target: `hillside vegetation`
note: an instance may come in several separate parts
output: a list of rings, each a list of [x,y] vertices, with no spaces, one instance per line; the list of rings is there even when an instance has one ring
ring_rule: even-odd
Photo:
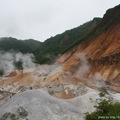
[[[17,52],[28,53],[32,53],[38,48],[41,43],[41,42],[34,40],[31,39],[27,40],[19,40],[15,38],[9,37],[3,37],[5,38],[0,38],[0,50],[3,51],[12,51]]]
[[[52,37],[48,39],[40,45],[40,47],[36,50],[35,55],[37,55],[37,61],[40,63],[53,63],[56,58],[60,55],[61,55],[72,48],[75,45],[85,40],[85,39],[96,27],[100,22],[102,20],[99,18],[94,18],[93,20],[86,23],[76,28],[69,30],[68,30],[61,34],[59,34],[54,37]]]
[[[97,106],[94,107],[96,107],[96,111],[95,111],[90,114],[91,113],[87,113],[86,118],[86,120],[97,120],[101,119],[106,120],[104,119],[110,120],[114,120],[112,119],[119,120],[120,120],[120,115],[119,117],[120,113],[120,103],[118,102],[114,103],[110,100],[108,100],[104,99],[100,101]]]

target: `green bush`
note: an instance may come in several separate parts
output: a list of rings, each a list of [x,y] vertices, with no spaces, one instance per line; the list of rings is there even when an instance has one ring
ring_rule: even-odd
[[[101,97],[105,97],[105,93],[104,92],[100,92],[99,95]]]
[[[116,102],[117,103],[114,103],[110,100],[103,99],[102,101],[101,99],[97,106],[94,107],[96,107],[96,111],[92,113],[87,113],[86,116],[86,120],[120,120],[120,103]]]

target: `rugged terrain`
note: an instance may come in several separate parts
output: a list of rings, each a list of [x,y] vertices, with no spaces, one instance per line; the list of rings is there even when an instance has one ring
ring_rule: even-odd
[[[65,71],[69,71],[70,72],[74,71],[74,73],[78,70],[79,66],[83,64],[87,64],[89,67],[87,71],[86,69],[85,77],[90,79],[89,81],[90,83],[96,74],[98,75],[97,77],[98,79],[102,79],[106,84],[110,85],[110,88],[115,90],[119,92],[120,91],[119,87],[120,73],[120,20],[118,19],[120,14],[120,5],[116,7],[107,11],[100,23],[94,31],[93,34],[94,32],[93,36],[90,35],[87,40],[87,44],[86,41],[76,46],[69,51],[64,54],[56,63],[62,64],[63,67]],[[113,16],[114,13],[114,18]]]
[[[83,34],[86,33],[84,37],[79,37],[83,35],[81,33],[77,36],[78,38],[74,44],[72,42],[69,49],[67,48],[65,53],[58,58],[54,64],[50,65],[38,65],[30,72],[19,70],[15,70],[8,75],[1,77],[0,84],[0,116],[1,120],[11,120],[15,119],[22,120],[57,120],[55,119],[62,120],[74,120],[80,120],[84,119],[86,112],[91,112],[95,110],[94,106],[97,102],[96,99],[99,99],[99,93],[104,92],[108,98],[112,99],[116,101],[120,102],[120,49],[120,18],[119,20],[120,12],[120,4],[114,8],[108,10],[102,19],[100,19],[94,27],[92,23],[92,29],[88,30],[88,32],[85,28]],[[68,35],[69,31],[64,33],[65,38],[60,44],[66,44],[69,42]],[[39,54],[42,54],[41,51],[38,51]],[[43,48],[40,47],[38,50]],[[93,20],[96,21],[96,19]]]

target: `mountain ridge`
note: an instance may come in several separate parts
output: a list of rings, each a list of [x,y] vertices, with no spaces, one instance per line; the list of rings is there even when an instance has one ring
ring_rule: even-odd
[[[0,49],[1,51],[5,51],[8,52],[12,50],[12,51],[26,53],[33,53],[35,49],[39,46],[40,43],[41,45],[41,42],[34,40],[30,39],[26,40],[19,40],[15,38],[9,37],[3,37],[1,38],[0,39]]]
[[[52,63],[54,62],[54,58],[52,61],[51,59],[64,53],[68,50],[72,48],[71,47],[75,44],[80,41],[81,42],[84,37],[86,37],[99,23],[101,19],[99,18],[94,18],[94,19],[80,26],[70,30],[68,30],[61,34],[59,34],[54,37],[52,37],[48,39],[43,43],[41,45],[39,49],[38,47],[37,51],[36,49],[37,55],[41,57],[40,58],[38,57],[38,61],[40,61],[40,63]]]

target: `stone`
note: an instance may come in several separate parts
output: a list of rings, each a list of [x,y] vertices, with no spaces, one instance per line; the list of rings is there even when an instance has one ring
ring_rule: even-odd
[[[23,118],[27,117],[28,115],[28,111],[27,111],[22,107],[20,106],[17,110],[17,112],[19,115],[20,116]]]

